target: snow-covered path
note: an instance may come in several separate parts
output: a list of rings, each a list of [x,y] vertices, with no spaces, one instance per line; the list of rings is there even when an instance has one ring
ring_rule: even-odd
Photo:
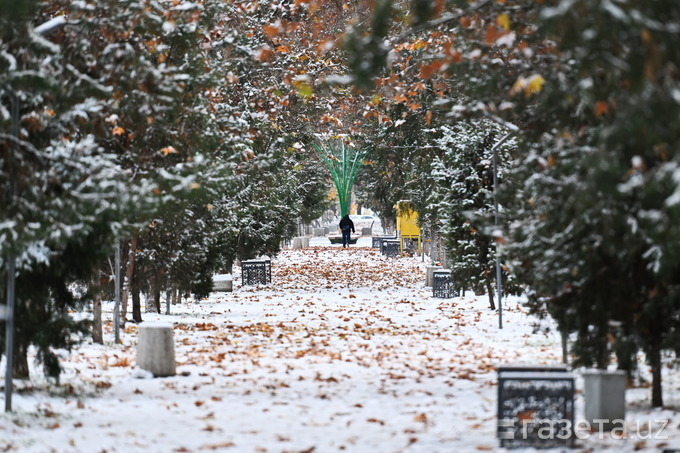
[[[41,452],[184,452],[205,451],[254,452],[356,452],[363,453],[500,451],[496,437],[496,365],[506,362],[559,363],[561,356],[558,336],[553,333],[533,333],[533,322],[513,298],[505,302],[503,330],[498,329],[498,313],[488,310],[488,298],[471,296],[445,300],[432,298],[431,289],[424,287],[425,265],[417,258],[386,259],[368,247],[348,248],[318,246],[302,250],[285,250],[273,263],[273,283],[267,286],[240,287],[238,275],[234,293],[213,294],[208,300],[173,305],[171,315],[144,314],[145,322],[171,322],[174,326],[178,376],[148,380],[135,366],[136,326],[130,325],[123,334],[123,345],[95,345],[88,343],[64,357],[65,370],[59,387],[44,381],[36,370],[32,381],[14,396],[15,414],[0,416],[0,451]],[[661,441],[632,439],[585,439],[580,445],[600,451],[607,446],[619,452],[648,447],[653,452]],[[642,403],[637,418],[676,417],[665,435],[679,437],[678,417],[671,410],[646,414]],[[643,389],[628,393],[629,401],[648,397]],[[666,393],[680,388],[677,380],[666,387]],[[109,321],[107,339],[112,341]]]

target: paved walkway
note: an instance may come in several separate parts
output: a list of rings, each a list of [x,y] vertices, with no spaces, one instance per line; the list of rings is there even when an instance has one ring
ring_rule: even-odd
[[[136,326],[130,325],[123,336],[124,346],[86,344],[63,359],[66,369],[58,388],[35,377],[15,398],[16,415],[0,418],[0,451],[43,452],[191,452],[195,451],[264,452],[442,453],[495,450],[496,402],[495,367],[498,363],[518,361],[553,363],[560,360],[559,340],[553,334],[532,334],[533,324],[512,299],[505,304],[505,328],[499,331],[497,313],[488,310],[487,298],[471,296],[445,300],[432,298],[431,289],[424,287],[424,263],[418,258],[387,259],[368,247],[345,248],[325,246],[317,239],[309,249],[284,251],[273,263],[273,284],[265,286],[241,287],[237,274],[234,293],[214,294],[207,300],[173,306],[171,316],[144,314],[145,321],[174,323],[178,376],[147,380],[135,367]],[[109,321],[107,338],[112,338]]]

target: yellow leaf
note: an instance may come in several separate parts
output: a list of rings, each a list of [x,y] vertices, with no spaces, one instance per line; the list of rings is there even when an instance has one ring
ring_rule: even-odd
[[[541,91],[545,83],[545,79],[539,74],[536,74],[527,79],[521,76],[517,79],[510,91],[510,95],[514,95],[522,91],[523,91],[526,96],[530,96],[532,94],[537,93]]]
[[[308,98],[312,96],[313,94],[313,89],[309,84],[303,83],[297,86],[299,95],[303,97],[304,98]]]
[[[525,90],[525,94],[528,96],[534,93],[537,93],[541,91],[546,80],[540,75],[536,74],[527,79],[527,84]]]
[[[504,29],[504,30],[509,31],[510,29],[511,22],[509,16],[505,13],[501,13],[503,14],[498,15],[496,19],[496,24]]]

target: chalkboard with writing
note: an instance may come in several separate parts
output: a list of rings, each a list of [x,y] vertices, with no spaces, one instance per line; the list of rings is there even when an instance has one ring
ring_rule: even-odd
[[[508,448],[523,447],[549,448],[563,446],[572,446],[574,438],[574,378],[570,373],[559,371],[498,371],[498,427],[497,431],[501,446]]]

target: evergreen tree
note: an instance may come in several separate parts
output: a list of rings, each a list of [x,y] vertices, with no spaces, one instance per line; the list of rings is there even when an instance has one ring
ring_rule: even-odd
[[[111,250],[112,239],[130,225],[126,219],[138,210],[148,209],[155,204],[154,185],[142,177],[134,187],[127,185],[128,173],[117,163],[117,157],[98,144],[94,136],[82,128],[83,124],[97,121],[105,101],[96,96],[103,92],[97,83],[70,65],[61,47],[34,32],[34,23],[41,20],[37,9],[32,9],[31,14],[21,17],[1,16],[0,96],[3,106],[0,110],[0,180],[5,191],[1,200],[0,243],[2,276],[7,275],[7,256],[13,255],[16,260],[15,344],[14,363],[15,376],[28,376],[27,353],[29,345],[33,345],[49,376],[58,376],[59,366],[54,348],[70,348],[87,326],[87,322],[75,319],[68,312],[78,307],[81,301],[68,286],[75,281],[88,281],[96,263]],[[6,106],[15,105],[18,123]],[[6,298],[4,277],[0,286],[1,298]],[[18,125],[18,138],[11,132]],[[4,324],[1,341],[4,350]]]
[[[437,213],[442,225],[441,231],[445,239],[450,256],[453,258],[448,266],[451,270],[451,277],[454,287],[470,289],[478,294],[486,293],[489,297],[491,309],[495,309],[494,298],[496,279],[495,265],[497,248],[493,228],[494,205],[493,168],[493,147],[503,135],[503,130],[496,124],[488,120],[469,123],[458,123],[452,126],[442,126],[442,136],[438,142],[444,151],[441,157],[434,161],[432,174],[437,183],[436,188],[431,193],[428,202]],[[510,165],[513,142],[506,142],[498,151],[499,180],[503,175],[503,169]],[[507,283],[507,272],[504,278],[504,292],[517,292],[517,286]]]
[[[406,32],[398,24],[385,36],[395,49],[414,49],[403,60],[425,80],[438,75],[450,76],[431,105],[444,110],[448,117],[456,120],[474,115],[489,117],[517,133],[520,154],[516,169],[506,176],[504,220],[509,222],[506,250],[519,279],[527,285],[531,305],[537,313],[546,310],[555,317],[562,332],[576,334],[576,363],[606,367],[615,351],[619,368],[632,368],[637,351],[643,350],[653,370],[652,404],[661,406],[661,350],[676,349],[680,305],[677,287],[677,170],[678,104],[676,93],[679,43],[675,38],[679,11],[672,2],[631,0],[616,2],[470,2],[462,0],[451,3],[452,9],[422,8],[422,2],[412,2],[414,11],[432,11],[432,19]],[[386,83],[416,93],[417,80],[405,85],[406,70]],[[402,97],[394,96],[391,103],[404,102]]]

